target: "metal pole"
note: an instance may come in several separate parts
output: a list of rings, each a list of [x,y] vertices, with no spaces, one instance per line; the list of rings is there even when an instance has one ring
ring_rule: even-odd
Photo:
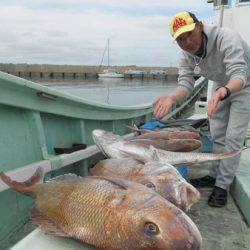
[[[106,46],[103,53],[100,65],[101,68],[104,58],[107,48],[107,46]]]
[[[220,13],[220,17],[218,26],[221,27],[223,26],[223,22],[224,12],[224,5],[222,5],[221,8]]]
[[[207,101],[209,101],[212,97],[213,93],[215,92],[215,88],[217,87],[216,83],[213,81],[209,80],[209,82],[207,92]],[[222,27],[223,26],[224,10],[224,5],[222,4],[221,6],[219,19],[217,25],[218,27]]]
[[[109,40],[111,39],[108,39],[108,68],[110,66],[109,63],[109,55],[110,57],[109,52]]]

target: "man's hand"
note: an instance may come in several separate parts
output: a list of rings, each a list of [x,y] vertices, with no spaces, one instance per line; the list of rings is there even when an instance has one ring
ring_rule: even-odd
[[[227,94],[227,92],[226,88],[222,87],[220,88],[216,91],[214,93],[212,97],[208,103],[208,106],[207,115],[210,117],[214,112],[215,114],[216,108],[220,100],[224,98]]]
[[[153,103],[155,105],[153,115],[154,113],[155,118],[159,120],[160,119],[164,117],[168,112],[174,102],[174,99],[170,96],[161,96],[157,98]]]
[[[215,111],[219,101],[227,95],[227,91],[226,88],[222,87],[220,87],[213,95],[211,99],[208,104],[208,110],[207,112],[208,116],[211,116]],[[230,79],[226,86],[230,91],[232,93],[238,92],[239,91],[244,87],[244,83],[242,79],[237,77]]]

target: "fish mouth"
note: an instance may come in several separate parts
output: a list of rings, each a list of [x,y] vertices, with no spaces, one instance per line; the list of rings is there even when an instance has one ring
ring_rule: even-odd
[[[168,249],[175,250],[173,249],[184,250],[188,250],[186,249],[195,250],[201,250],[202,246],[202,237],[198,229],[192,220],[185,213],[181,211],[178,220],[174,223],[179,225],[179,228],[175,231],[171,231],[173,235],[169,242],[172,247]]]
[[[99,130],[95,130],[92,132],[92,136],[95,143],[99,150],[108,158],[110,158],[108,154],[107,156],[106,150],[105,152],[103,145],[104,139],[103,141],[101,135],[104,134],[103,131]]]
[[[120,136],[111,132],[98,129],[96,129],[92,131],[92,136],[94,140],[96,143],[109,144],[122,140],[124,139]]]
[[[93,136],[92,136],[95,143],[99,148],[99,145],[101,142],[100,138],[96,136],[93,134]]]
[[[106,132],[101,130],[95,129],[97,130],[93,130],[92,133],[92,137],[96,145],[99,146],[101,144],[105,144],[109,143],[109,139]]]
[[[105,131],[97,129],[93,130],[92,133],[93,137],[97,138],[102,137],[105,135]]]

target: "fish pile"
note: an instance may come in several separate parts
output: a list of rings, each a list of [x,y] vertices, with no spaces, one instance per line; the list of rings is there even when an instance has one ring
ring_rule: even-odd
[[[103,176],[115,178],[121,178],[140,183],[156,192],[164,199],[172,203],[175,207],[187,212],[193,204],[199,201],[200,197],[199,191],[185,180],[180,174],[176,168],[183,163],[196,163],[227,158],[239,153],[238,151],[218,154],[206,153],[200,153],[196,151],[202,146],[200,135],[195,131],[173,131],[169,130],[165,131],[157,131],[155,132],[147,131],[133,139],[127,140],[120,136],[111,132],[100,130],[95,130],[91,133],[97,146],[108,159],[101,161],[90,170],[90,173],[95,176]],[[183,245],[181,249],[189,249]]]
[[[106,157],[111,158],[126,158],[130,157],[143,162],[156,161],[173,165],[177,166],[184,163],[198,163],[223,159],[235,156],[240,151],[235,151],[224,153],[215,154],[213,153],[186,152],[176,152],[159,149],[151,145],[146,144],[139,142],[134,142],[133,140],[127,141],[120,136],[107,131],[101,130],[94,130],[92,133],[94,141],[98,147]],[[171,131],[166,133],[172,133]]]
[[[202,144],[200,140],[201,139],[199,134],[197,131],[169,130],[154,131],[134,129],[134,128],[129,126],[129,128],[133,129],[138,132],[143,134],[140,135],[130,140],[132,142],[137,142],[142,144],[151,145],[155,147],[156,148],[170,151],[179,152],[186,152],[195,150],[201,147]]]
[[[54,236],[72,238],[100,249],[119,250],[167,250],[186,249],[197,250],[202,248],[202,237],[197,227],[185,212],[200,199],[200,193],[182,177],[176,168],[179,164],[200,162],[220,159],[234,155],[236,151],[225,154],[204,154],[196,152],[189,152],[197,149],[201,145],[199,135],[194,131],[169,131],[143,134],[128,141],[113,133],[101,130],[93,130],[93,139],[99,148],[108,159],[101,161],[90,170],[91,176],[82,177],[72,174],[68,174],[56,177],[44,183],[43,178],[43,169],[39,167],[32,177],[23,183],[12,180],[4,173],[0,173],[0,178],[11,188],[25,195],[33,197],[34,201],[34,206],[30,211],[32,219],[46,232]]]

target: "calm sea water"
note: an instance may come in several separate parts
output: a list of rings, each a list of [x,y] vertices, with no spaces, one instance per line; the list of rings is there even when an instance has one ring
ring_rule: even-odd
[[[176,83],[162,80],[148,79],[143,80],[139,79],[119,79],[111,78],[109,79],[89,79],[79,82],[68,82],[64,81],[59,82],[57,81],[43,83],[43,85],[49,86],[61,91],[80,97],[84,99],[90,100],[101,103],[124,106],[128,106],[141,104],[153,102],[154,99],[161,95],[170,93],[176,87]]]

